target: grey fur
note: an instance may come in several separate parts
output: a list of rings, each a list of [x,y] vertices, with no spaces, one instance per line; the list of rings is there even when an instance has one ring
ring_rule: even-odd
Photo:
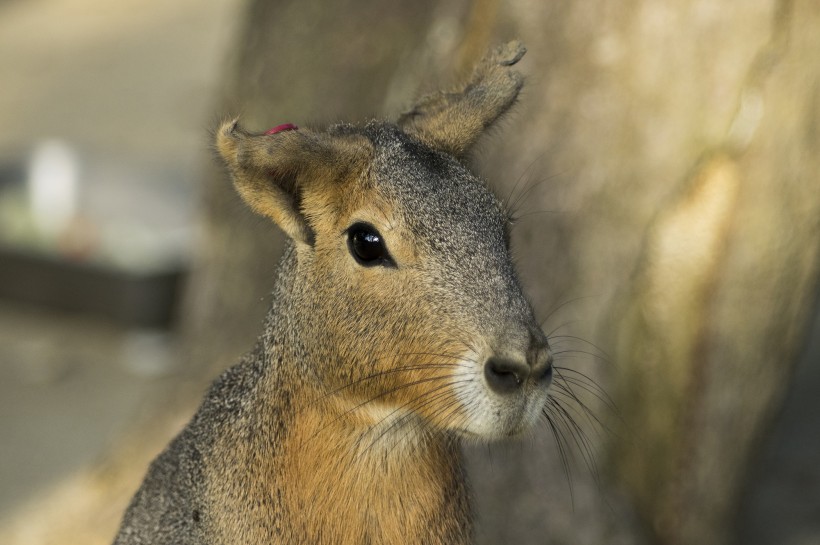
[[[492,345],[493,355],[525,358],[530,367],[550,365],[546,341],[521,290],[510,259],[506,236],[507,218],[496,197],[451,154],[432,148],[392,123],[373,122],[363,126],[337,125],[320,138],[364,142],[370,159],[357,190],[365,190],[390,206],[385,221],[405,226],[414,252],[422,258],[383,274],[406,275],[411,283],[400,300],[368,292],[368,286],[344,281],[353,261],[325,270],[316,265],[320,244],[332,244],[334,233],[322,232],[314,210],[293,211],[318,238],[293,242],[283,256],[263,332],[254,349],[213,383],[195,417],[150,466],[148,474],[127,510],[114,545],[221,545],[231,543],[379,543],[389,535],[381,523],[388,515],[402,525],[402,513],[382,511],[377,499],[373,506],[345,504],[344,480],[372,487],[365,474],[382,471],[387,478],[401,475],[402,465],[429,458],[438,461],[425,472],[434,482],[419,482],[439,506],[432,511],[420,510],[412,488],[390,502],[395,508],[422,513],[409,520],[403,543],[469,543],[472,538],[469,502],[456,439],[471,432],[472,418],[513,434],[530,403],[544,402],[545,385],[529,381],[514,400],[486,396],[461,400],[463,415],[444,422],[452,429],[441,429],[416,413],[415,404],[396,431],[388,427],[378,435],[371,429],[343,431],[364,440],[390,445],[382,455],[370,448],[360,455],[329,462],[341,478],[324,483],[328,494],[339,498],[339,508],[367,510],[366,523],[337,528],[317,525],[315,506],[294,501],[294,482],[283,466],[286,454],[293,457],[294,426],[302,413],[318,407],[335,392],[367,384],[372,372],[407,359],[407,354],[390,352],[404,342],[431,344],[431,352],[456,343],[471,347],[476,338]],[[277,138],[236,133],[230,126],[224,137],[266,142]],[[464,374],[459,375],[474,390],[484,392],[481,374]],[[236,183],[248,174],[233,166]],[[456,361],[454,356],[437,357],[432,363]],[[271,146],[255,146],[259,153],[274,153]],[[328,458],[335,456],[334,445],[327,445]],[[379,496],[378,486],[363,492]],[[231,151],[244,141],[230,140]]]

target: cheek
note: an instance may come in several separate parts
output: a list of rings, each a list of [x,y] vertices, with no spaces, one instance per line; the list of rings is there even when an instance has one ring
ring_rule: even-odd
[[[350,255],[342,240],[337,247],[316,245],[315,270],[319,272],[312,299],[316,307],[314,322],[316,333],[323,338],[326,358],[336,362],[328,372],[328,379],[353,380],[381,373],[385,376],[377,381],[369,381],[379,387],[399,387],[413,380],[424,380],[418,372],[435,372],[455,357],[461,357],[466,345],[455,333],[462,330],[448,326],[449,316],[435,308],[434,302],[440,300],[425,283],[423,272],[409,266],[394,268],[360,266]]]
[[[394,283],[376,268],[365,269],[359,266],[346,254],[334,256],[333,262],[338,266],[326,269],[319,282],[315,283],[311,300],[316,307],[314,323],[319,334],[328,339],[325,343],[335,359],[342,359],[345,365],[365,365],[379,352],[389,350],[390,335],[395,331],[397,322],[403,321],[396,303]]]
[[[380,375],[379,380],[370,380],[362,385],[363,389],[410,388],[405,386],[409,382],[422,380],[431,372],[438,372],[463,350],[463,346],[457,346],[442,335],[443,329],[440,323],[430,317],[429,311],[414,303],[409,303],[407,298],[402,292],[406,290],[395,278],[387,281],[383,278],[372,279],[372,275],[362,275],[359,283],[344,285],[343,296],[339,300],[327,302],[326,309],[328,320],[327,328],[341,365],[353,368],[352,374],[358,377]]]

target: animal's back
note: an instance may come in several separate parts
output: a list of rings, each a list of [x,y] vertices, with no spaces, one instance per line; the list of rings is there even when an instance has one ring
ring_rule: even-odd
[[[113,545],[217,545],[217,535],[210,526],[212,509],[209,484],[215,476],[214,457],[226,455],[214,450],[217,436],[228,434],[234,435],[244,416],[243,410],[261,378],[259,349],[256,349],[220,376],[209,389],[202,404],[193,418],[183,430],[151,464],[144,481],[129,505]],[[226,460],[219,460],[220,466]]]

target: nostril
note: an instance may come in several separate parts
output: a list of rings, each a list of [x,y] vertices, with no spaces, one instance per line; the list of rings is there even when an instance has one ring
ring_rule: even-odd
[[[527,364],[499,358],[492,358],[485,363],[484,371],[485,377],[490,387],[499,394],[511,393],[520,389],[522,385],[529,375],[530,370]]]
[[[548,384],[552,382],[554,370],[553,372],[552,360],[547,360],[543,365],[538,365],[532,369],[532,375],[531,377],[534,382],[540,383],[544,383]]]

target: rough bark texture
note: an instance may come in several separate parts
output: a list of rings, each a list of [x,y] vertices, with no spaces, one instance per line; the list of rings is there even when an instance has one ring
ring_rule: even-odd
[[[533,277],[541,270],[540,292],[555,284],[572,287],[563,297],[594,295],[577,306],[585,326],[580,333],[612,354],[611,389],[628,431],[612,441],[608,470],[629,496],[654,539],[662,543],[727,543],[748,462],[788,383],[817,285],[820,206],[817,189],[817,89],[820,64],[811,52],[818,46],[818,11],[810,2],[759,1],[738,6],[693,2],[631,2],[614,7],[604,2],[557,4],[549,16],[533,2],[520,2],[506,15],[533,52],[529,94],[521,108],[527,113],[504,133],[502,158],[492,165],[525,165],[541,152],[551,175],[537,206],[566,211],[526,226],[525,256],[538,256],[521,262]],[[550,232],[560,233],[564,242],[543,242]],[[511,514],[524,509],[507,501]],[[502,170],[490,167],[494,179]],[[546,300],[562,297],[550,292]]]
[[[525,287],[546,320],[545,330],[589,339],[610,355],[609,366],[583,354],[566,352],[559,363],[590,375],[614,396],[624,425],[614,434],[590,432],[591,447],[609,478],[599,489],[590,471],[575,463],[571,500],[558,450],[546,427],[524,444],[469,450],[481,543],[605,543],[730,544],[730,531],[749,462],[782,397],[815,299],[820,261],[820,156],[817,152],[820,122],[820,11],[811,0],[757,0],[717,3],[697,0],[605,2],[463,0],[442,5],[369,2],[253,2],[225,90],[225,115],[242,114],[246,124],[259,130],[280,123],[326,122],[399,112],[418,85],[432,89],[436,78],[464,70],[492,43],[519,36],[530,50],[521,67],[529,76],[520,104],[474,161],[499,192],[518,205],[520,219],[513,238]],[[280,239],[271,226],[245,212],[216,167],[209,181],[206,245],[192,284],[183,326],[196,387],[250,346],[260,327]],[[104,537],[95,541],[86,532],[82,543],[104,543],[113,532],[113,518],[102,527],[89,509],[111,498],[111,488],[129,489],[156,442],[111,459],[123,478],[88,477],[83,489],[95,497],[73,523],[47,539],[3,543],[61,543],[90,520]],[[570,337],[556,338],[560,350],[598,351]],[[603,417],[612,411],[584,398]]]

